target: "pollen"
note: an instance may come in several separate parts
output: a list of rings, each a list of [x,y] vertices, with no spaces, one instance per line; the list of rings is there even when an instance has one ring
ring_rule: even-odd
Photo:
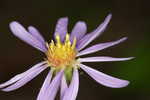
[[[69,34],[66,34],[65,38],[66,39],[62,42],[59,35],[58,34],[55,36],[56,44],[52,39],[51,43],[48,44],[48,51],[46,53],[48,64],[52,67],[61,67],[72,66],[73,62],[74,63],[77,52],[76,49],[76,39],[75,37],[72,43],[71,43]]]

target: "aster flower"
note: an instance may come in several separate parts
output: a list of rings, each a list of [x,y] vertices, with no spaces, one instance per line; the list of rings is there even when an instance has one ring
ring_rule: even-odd
[[[85,62],[100,62],[119,61],[123,61],[132,59],[132,57],[124,58],[117,58],[105,56],[92,57],[88,57],[84,58],[79,56],[85,55],[99,51],[115,45],[120,43],[126,40],[128,38],[124,37],[115,41],[97,44],[92,46],[85,49],[84,48],[95,39],[102,34],[109,22],[111,18],[111,14],[109,14],[106,18],[103,23],[98,26],[95,30],[87,34],[87,28],[86,23],[81,21],[77,22],[70,34],[69,36],[67,28],[68,24],[68,18],[61,18],[58,20],[54,34],[54,40],[53,40],[49,43],[47,43],[36,28],[32,26],[29,26],[27,31],[20,23],[19,23],[15,21],[10,23],[10,28],[12,32],[14,35],[30,45],[41,51],[46,55],[45,57],[45,61],[43,61],[35,65],[28,70],[22,73],[17,75],[8,81],[0,85],[1,90],[6,92],[15,90],[21,87],[31,80],[43,71],[48,68],[50,69],[50,70],[44,82],[38,95],[37,100],[54,100],[57,93],[60,87],[60,100],[75,100],[77,96],[79,87],[79,74],[78,70],[81,69],[87,73],[89,75],[96,81],[102,85],[113,88],[121,88],[127,86],[129,83],[129,81],[116,78],[113,77],[105,74],[87,66],[82,63]]]

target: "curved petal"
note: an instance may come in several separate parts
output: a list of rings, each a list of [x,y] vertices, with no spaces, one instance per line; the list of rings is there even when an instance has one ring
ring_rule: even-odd
[[[3,88],[12,84],[16,82],[24,77],[33,71],[40,67],[44,64],[46,64],[46,62],[44,61],[42,62],[41,62],[37,64],[28,70],[22,73],[15,76],[6,82],[1,84],[0,83],[0,88]]]
[[[74,38],[75,37],[77,41],[81,39],[87,31],[87,26],[85,22],[80,21],[76,23],[71,33],[71,37],[70,38],[72,43]]]
[[[44,70],[47,68],[47,65],[44,65],[34,70],[30,73],[29,73],[21,79],[15,83],[1,90],[7,92],[15,90],[21,87],[30,81]]]
[[[45,95],[46,91],[50,84],[53,72],[53,70],[51,70],[48,74],[44,82],[40,91],[38,95],[37,100],[43,100],[43,96]]]
[[[61,85],[60,96],[60,100],[62,100],[65,93],[68,88],[68,87],[65,76],[64,74],[61,81]]]
[[[23,26],[17,22],[14,21],[10,23],[10,28],[12,32],[15,36],[19,38],[30,45],[38,49],[43,52],[46,52],[47,50],[46,45],[44,44],[33,36],[28,32],[27,32]]]
[[[45,93],[45,95],[43,95],[43,99],[41,100],[54,100],[60,85],[61,81],[64,71],[62,69],[54,78],[51,83],[47,89]]]
[[[96,70],[82,64],[80,64],[80,67],[88,74],[96,81],[101,84],[107,87],[116,88],[121,88],[127,86],[129,83],[129,81],[123,80],[116,78],[113,77],[105,74]]]
[[[97,37],[105,30],[110,20],[112,15],[110,13],[106,18],[103,23],[99,25],[97,29],[96,29],[92,32],[83,37],[79,42],[77,46],[77,49],[80,50],[82,49],[95,39]]]
[[[79,74],[77,69],[75,67],[74,70],[72,80],[69,87],[66,91],[63,99],[61,100],[75,100],[77,96],[79,87]]]
[[[93,57],[79,58],[80,63],[81,62],[104,62],[117,61],[124,61],[133,59],[135,57],[122,58],[116,58],[104,56],[100,56],[102,57]]]
[[[56,36],[56,34],[59,34],[62,42],[63,41],[64,41],[66,34],[68,30],[67,28],[68,24],[68,18],[66,17],[62,18],[60,18],[57,23],[56,26],[54,36]]]
[[[127,38],[128,37],[123,37],[125,38],[122,38],[116,41],[109,42],[97,44],[86,49],[81,51],[76,55],[79,56],[80,56],[92,53],[96,52],[100,50],[102,50],[109,47],[113,46],[122,42],[126,40]]]
[[[40,41],[44,44],[46,43],[43,37],[40,33],[35,27],[31,26],[29,26],[28,29],[29,33],[30,33]]]

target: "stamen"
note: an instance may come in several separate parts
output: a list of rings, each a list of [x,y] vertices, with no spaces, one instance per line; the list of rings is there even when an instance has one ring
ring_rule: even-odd
[[[61,47],[61,42],[59,34],[56,34],[56,40],[57,44],[55,44],[59,47]]]
[[[70,41],[70,36],[67,32],[66,37],[65,41],[67,42]]]
[[[71,45],[70,39],[70,35],[68,34],[66,34],[65,43],[64,43],[66,47],[70,47]]]
[[[72,49],[75,49],[76,45],[76,37],[74,37],[73,44],[72,45]]]
[[[51,51],[53,51],[55,46],[54,42],[55,41],[51,40],[50,47]]]

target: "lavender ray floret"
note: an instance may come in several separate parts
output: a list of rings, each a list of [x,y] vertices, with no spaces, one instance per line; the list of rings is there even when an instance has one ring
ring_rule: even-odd
[[[60,100],[62,100],[65,93],[68,88],[67,82],[64,74],[61,81],[61,85],[60,96]]]
[[[79,58],[80,63],[81,62],[106,62],[119,61],[124,61],[133,59],[135,57],[122,58],[117,58],[104,56],[99,56],[101,57],[93,57]]]
[[[10,28],[12,32],[15,36],[19,38],[30,45],[38,49],[43,52],[46,52],[47,50],[46,45],[44,44],[33,36],[28,32],[26,30],[22,25],[17,22],[14,21],[10,23]]]
[[[29,33],[30,33],[40,41],[44,44],[45,44],[45,41],[43,37],[39,31],[34,27],[33,26],[29,26],[28,29]]]
[[[77,55],[78,56],[80,56],[92,53],[99,51],[104,49],[118,44],[126,40],[127,38],[128,37],[123,37],[125,38],[122,38],[116,41],[109,42],[97,44],[90,47],[84,50],[80,51]]]
[[[60,85],[61,81],[64,71],[65,70],[61,70],[58,74],[57,72],[57,75],[56,75],[47,89],[44,96],[40,98],[43,98],[43,100],[54,100]]]
[[[101,84],[107,87],[116,88],[121,88],[127,86],[129,83],[129,81],[125,80],[123,80],[110,76],[96,70],[82,64],[80,64],[80,67],[88,74],[96,81],[100,84]]]
[[[51,72],[50,70],[44,82],[40,91],[38,95],[37,100],[43,100],[43,96],[44,98],[46,91],[47,93],[47,88],[48,88],[51,82],[53,71],[52,69]]]
[[[30,81],[44,70],[47,68],[47,65],[44,65],[36,69],[30,73],[28,74],[24,77],[15,83],[1,90],[7,92],[15,90],[21,87]]]
[[[68,27],[67,29],[68,25],[68,18],[66,17],[62,18],[60,18],[57,22],[55,30],[54,37],[58,34],[60,36],[62,43],[64,41],[66,34],[67,32],[68,34]]]
[[[70,84],[68,89],[66,91],[62,100],[75,100],[77,96],[79,87],[79,76],[78,69],[76,68],[74,68],[72,80]]]
[[[71,33],[71,37],[70,38],[71,42],[73,42],[73,40],[75,37],[78,43],[78,39],[79,40],[84,36],[87,31],[87,26],[85,22],[80,21],[76,23]]]
[[[96,29],[92,32],[84,36],[79,42],[77,46],[78,51],[79,51],[89,44],[91,42],[97,37],[103,33],[103,32],[106,28],[110,20],[112,15],[110,13],[106,18],[103,23],[99,25],[97,29]]]
[[[16,82],[24,77],[33,71],[40,67],[44,64],[46,64],[46,62],[44,61],[42,62],[41,62],[35,65],[28,70],[22,73],[15,76],[9,80],[4,83],[0,84],[0,88],[3,88],[12,84]]]

